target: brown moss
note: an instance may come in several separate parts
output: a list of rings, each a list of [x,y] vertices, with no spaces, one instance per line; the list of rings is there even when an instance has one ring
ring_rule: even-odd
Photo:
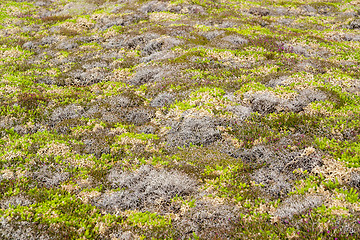
[[[80,34],[78,31],[66,28],[60,28],[59,34],[60,33],[62,35],[64,35],[70,37],[75,36]]]
[[[19,103],[21,107],[23,107],[27,109],[34,109],[38,107],[39,105],[44,104],[45,104],[50,101],[49,99],[42,94],[36,93],[22,93],[18,95],[18,103]]]
[[[71,18],[73,18],[69,15],[65,15],[63,16],[48,16],[40,18],[40,20],[44,22],[45,23],[49,23],[51,24],[57,22],[61,22]]]

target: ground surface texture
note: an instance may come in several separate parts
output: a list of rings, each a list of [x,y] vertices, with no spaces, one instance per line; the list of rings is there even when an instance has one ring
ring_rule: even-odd
[[[0,240],[94,239],[124,240],[139,239],[360,239],[360,19],[360,0],[166,0],[158,1],[136,0],[1,0],[0,5]]]

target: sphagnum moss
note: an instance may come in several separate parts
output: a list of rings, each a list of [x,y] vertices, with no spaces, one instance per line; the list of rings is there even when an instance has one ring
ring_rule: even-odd
[[[118,2],[111,0],[93,0],[52,2],[31,0],[23,1],[3,0],[0,6],[0,239],[358,239],[360,235],[359,164],[360,109],[359,52],[360,27],[357,1],[231,1],[146,1]]]

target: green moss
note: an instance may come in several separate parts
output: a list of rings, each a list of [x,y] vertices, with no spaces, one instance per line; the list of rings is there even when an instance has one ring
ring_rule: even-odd
[[[133,133],[124,133],[118,136],[118,138],[119,140],[126,137],[128,138],[132,138],[141,140],[145,141],[150,140],[155,140],[159,139],[156,135],[152,134],[147,134],[143,133],[139,134]]]
[[[262,84],[258,82],[251,82],[243,85],[236,93],[237,94],[241,94],[245,93],[249,91],[253,91],[254,92],[259,91],[270,90],[271,88],[266,87]]]
[[[34,188],[28,192],[29,197],[36,199],[37,203],[27,206],[20,206],[2,211],[2,215],[6,217],[9,216],[15,219],[51,225],[55,224],[59,227],[57,230],[59,235],[70,237],[71,239],[78,238],[82,236],[93,239],[98,236],[98,227],[95,225],[100,221],[107,223],[108,225],[122,219],[108,214],[106,215],[102,214],[94,207],[88,204],[84,204],[77,198],[65,192],[57,190],[50,190]],[[76,231],[79,229],[83,229],[83,231]]]
[[[161,227],[166,227],[170,225],[171,225],[171,218],[167,217],[164,217],[155,213],[145,212],[131,212],[126,221],[131,225],[136,226],[134,225],[141,226]]]
[[[342,141],[334,139],[330,139],[323,137],[325,138],[316,138],[315,142],[321,150],[326,150],[336,158],[340,160],[340,161],[344,161],[349,167],[360,167],[360,143],[359,145],[360,138],[356,139],[353,141]]]

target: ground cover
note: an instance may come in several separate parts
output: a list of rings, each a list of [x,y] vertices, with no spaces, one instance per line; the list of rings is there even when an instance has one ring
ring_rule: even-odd
[[[360,2],[355,0],[337,1],[300,0],[296,1],[204,0],[149,1],[145,0],[2,0],[0,7],[0,239],[262,239],[360,239]]]

